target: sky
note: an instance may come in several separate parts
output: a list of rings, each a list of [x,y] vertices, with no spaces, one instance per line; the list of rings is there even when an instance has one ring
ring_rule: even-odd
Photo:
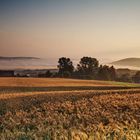
[[[115,60],[128,57],[140,57],[140,0],[0,0],[0,56],[31,56],[45,58],[57,58],[63,56],[74,58],[78,58],[84,56],[90,56],[98,58],[105,59]]]

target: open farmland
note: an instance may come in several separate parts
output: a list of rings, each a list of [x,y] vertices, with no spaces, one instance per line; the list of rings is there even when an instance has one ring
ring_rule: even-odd
[[[55,78],[0,78],[0,87],[50,87],[63,86],[61,87],[67,86],[65,87],[70,86],[78,86],[76,87],[81,86],[79,87],[84,86],[125,86],[123,85],[128,86],[139,86],[138,84],[134,84],[118,82],[103,81],[91,80],[83,80],[71,79]]]
[[[106,85],[104,86],[111,85],[111,84],[106,82],[106,83],[101,81],[89,80],[83,80],[69,79],[53,78],[0,78],[0,84],[1,82],[0,86],[17,87],[41,87],[48,86],[46,87],[62,86],[99,86]]]
[[[134,84],[118,82],[101,81],[93,80],[82,80],[70,79],[52,78],[0,78],[0,93],[12,93],[31,92],[35,92],[54,91],[64,91],[83,90],[108,90],[112,89],[114,90],[123,89],[138,88],[139,86],[139,84]]]
[[[0,78],[0,90],[0,139],[9,140],[52,140],[119,140],[139,140],[140,138],[140,89],[138,85],[132,84],[109,82],[86,80],[58,79],[18,78]],[[4,88],[9,88],[5,94]],[[21,88],[23,88],[22,90],[18,90]],[[34,90],[31,91],[32,87]],[[57,87],[57,90],[54,88]],[[44,90],[40,89],[44,88]]]

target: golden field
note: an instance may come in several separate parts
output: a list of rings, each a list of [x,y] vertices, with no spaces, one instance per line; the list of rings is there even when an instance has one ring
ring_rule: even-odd
[[[61,79],[57,78],[51,79],[39,78],[0,78],[0,139],[3,140],[139,140],[140,138],[140,89],[137,85],[133,85],[124,83],[106,82],[103,81],[85,80]],[[19,88],[24,88],[20,91]],[[59,88],[64,86],[66,88]],[[6,87],[8,90],[5,92]],[[84,89],[81,87],[87,87]],[[117,87],[115,89],[112,87]],[[57,90],[54,88],[57,87]],[[76,88],[72,87],[76,86]],[[26,87],[30,87],[29,89]],[[108,87],[107,89],[104,87]],[[33,89],[31,92],[31,88]],[[45,88],[42,90],[40,89]]]
[[[58,86],[104,86],[102,85],[108,86],[112,85],[111,83],[102,81],[90,80],[83,80],[71,79],[55,78],[0,78],[0,87],[5,86],[12,87],[16,86],[17,87],[44,87],[44,86],[46,87],[55,86],[53,87]]]
[[[71,86],[69,87],[78,86],[76,87],[81,86],[79,87],[84,86],[139,86],[139,84],[134,84],[119,82],[107,81],[91,80],[84,80],[72,79],[56,78],[16,78],[18,77],[12,78],[14,77],[10,78],[9,77],[7,78],[2,78],[1,76],[0,81],[0,87],[54,87],[58,86],[62,87],[66,87]]]

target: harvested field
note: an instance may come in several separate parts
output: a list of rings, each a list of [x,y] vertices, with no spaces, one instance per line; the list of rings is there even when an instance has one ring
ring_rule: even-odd
[[[118,89],[112,89],[112,86],[108,86],[110,88],[105,90],[103,89],[98,90],[98,88],[105,87],[107,86],[94,86],[93,85],[94,89],[87,89],[93,87],[88,85],[86,90],[80,88],[83,86],[80,86],[78,90],[74,89],[71,90],[67,89],[66,91],[56,90],[55,91],[51,90],[40,92],[37,91],[27,92],[28,90],[24,92],[18,92],[16,91],[10,92],[10,89],[6,94],[2,92],[0,94],[0,138],[3,140],[67,140],[131,140],[140,140],[140,88],[136,88],[128,87],[125,90],[124,85],[122,89],[117,85]],[[60,84],[64,82],[61,78]],[[37,86],[37,82],[33,84]],[[59,83],[57,83],[58,88]]]
[[[58,91],[69,91],[80,90],[78,91],[85,90],[114,90],[131,89],[138,89],[140,85],[136,84],[126,83],[119,82],[115,82],[111,81],[112,82],[106,81],[87,80],[65,79],[57,78],[0,78],[0,94],[2,93],[6,94],[7,93],[18,93],[29,92],[33,92]]]
[[[83,87],[81,86],[89,86],[87,87],[94,86],[122,86],[126,85],[124,86],[137,86],[137,84],[132,84],[117,82],[102,81],[92,80],[83,80],[71,79],[55,78],[0,78],[0,87],[65,87],[63,86],[68,87],[68,86],[72,87],[77,86]]]

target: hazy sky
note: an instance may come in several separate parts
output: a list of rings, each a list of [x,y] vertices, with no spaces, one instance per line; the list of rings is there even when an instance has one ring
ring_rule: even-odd
[[[0,0],[0,55],[5,56],[31,56],[55,58],[62,56],[67,56],[73,58],[84,56],[91,56],[99,58],[116,59],[126,57],[140,57],[140,0]]]

